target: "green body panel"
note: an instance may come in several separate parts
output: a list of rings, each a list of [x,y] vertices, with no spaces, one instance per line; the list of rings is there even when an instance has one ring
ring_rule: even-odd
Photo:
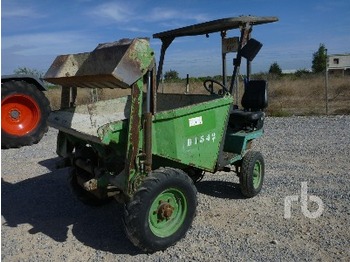
[[[129,120],[120,121],[105,125],[99,131],[99,136],[103,144],[108,145],[112,142],[116,144],[120,149],[120,153],[125,156],[125,150],[127,142],[128,132],[127,133]]]
[[[227,132],[226,134],[224,147],[224,151],[239,154],[243,154],[246,148],[247,142],[254,139],[261,137],[263,134],[263,130],[261,129],[256,131],[255,131],[247,133],[248,132],[243,131],[231,133]]]
[[[212,172],[215,168],[218,157],[219,149],[226,126],[226,122],[230,106],[232,103],[232,96],[225,96],[225,97],[198,104],[158,113],[154,115],[152,130],[152,150],[153,154],[188,165]]]
[[[263,135],[263,129],[262,129],[246,133],[245,131],[233,132],[226,132],[225,140],[224,145],[224,152],[228,152],[236,154],[235,155],[234,157],[229,160],[230,164],[232,164],[242,159],[246,150],[247,150],[247,144],[248,142],[260,137]]]
[[[180,163],[182,165],[190,165],[204,170],[213,171],[218,157],[219,147],[222,140],[225,128],[225,124],[230,106],[232,102],[232,96],[225,97],[193,105],[156,113],[153,118],[152,131],[152,154],[164,158]],[[129,119],[121,121],[110,123],[100,128],[98,132],[101,142],[107,145],[114,145],[120,155],[126,156],[126,152],[128,137],[128,128]],[[141,128],[139,139],[139,148],[142,149],[143,133]]]

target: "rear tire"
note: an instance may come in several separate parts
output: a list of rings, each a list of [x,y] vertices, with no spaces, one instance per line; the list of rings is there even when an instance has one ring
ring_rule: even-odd
[[[22,81],[16,81],[12,80],[2,84],[1,89],[1,148],[17,148],[22,146],[31,145],[39,142],[48,129],[47,119],[50,112],[50,107],[48,99],[45,96],[35,85]]]
[[[261,153],[256,151],[248,151],[243,158],[241,169],[240,180],[240,185],[242,194],[246,197],[250,198],[256,196],[261,190],[263,183],[264,178],[265,166],[263,157]]]
[[[191,225],[196,213],[197,201],[197,191],[191,179],[182,170],[170,168],[162,168],[152,172],[143,182],[139,189],[135,193],[125,207],[124,222],[125,230],[128,237],[134,245],[147,252],[154,252],[160,250],[164,250],[178,241],[183,238]]]

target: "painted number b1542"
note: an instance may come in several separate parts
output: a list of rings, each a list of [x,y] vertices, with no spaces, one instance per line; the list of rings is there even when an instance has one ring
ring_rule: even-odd
[[[187,147],[190,147],[198,144],[211,143],[215,141],[216,137],[216,133],[215,132],[204,135],[198,136],[192,138],[188,138],[187,141]]]

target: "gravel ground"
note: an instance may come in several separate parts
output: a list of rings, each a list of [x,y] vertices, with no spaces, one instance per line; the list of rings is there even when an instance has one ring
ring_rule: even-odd
[[[2,261],[283,261],[350,261],[350,160],[350,116],[336,116],[334,117],[306,117],[270,118],[266,120],[265,136],[254,143],[254,148],[264,154],[266,165],[265,183],[262,192],[254,198],[244,199],[240,194],[237,176],[222,173],[208,174],[203,181],[197,184],[199,201],[198,212],[192,227],[185,238],[165,251],[152,254],[145,254],[133,246],[127,239],[122,229],[122,206],[112,203],[100,208],[93,208],[85,206],[76,200],[72,195],[67,184],[68,169],[55,170],[55,163],[58,159],[55,154],[56,131],[51,128],[39,144],[29,147],[1,151],[2,196],[2,210],[1,253]],[[292,203],[290,219],[284,218],[285,197],[298,194],[300,200],[302,182],[307,182],[307,194],[315,197],[309,199],[307,209],[311,215],[321,215],[315,218],[308,217],[307,213],[302,211],[300,202],[296,201]],[[316,197],[322,201],[321,206],[314,202]]]

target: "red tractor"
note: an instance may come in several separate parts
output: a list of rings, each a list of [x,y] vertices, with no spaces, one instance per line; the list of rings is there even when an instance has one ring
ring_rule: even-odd
[[[43,82],[39,79],[33,76],[27,75],[7,75],[1,77],[1,148],[16,148],[37,143],[39,142],[48,129],[47,119],[50,112],[50,104],[43,92],[46,88]]]

